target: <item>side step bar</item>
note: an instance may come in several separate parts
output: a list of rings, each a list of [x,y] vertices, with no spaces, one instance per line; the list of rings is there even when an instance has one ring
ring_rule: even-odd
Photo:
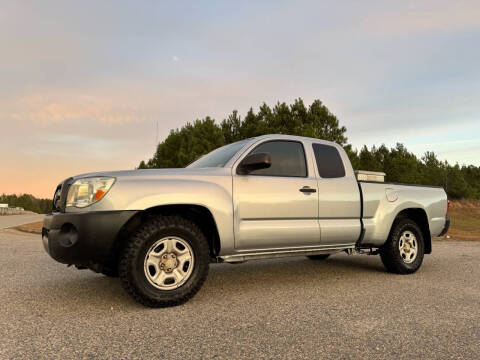
[[[256,252],[235,254],[233,255],[220,256],[216,258],[217,262],[225,262],[230,263],[243,262],[249,260],[276,258],[296,256],[318,255],[321,254],[330,254],[342,251],[348,250],[352,251],[355,250],[355,245],[348,245],[350,246],[323,248],[296,249],[286,250],[278,250],[260,251]]]

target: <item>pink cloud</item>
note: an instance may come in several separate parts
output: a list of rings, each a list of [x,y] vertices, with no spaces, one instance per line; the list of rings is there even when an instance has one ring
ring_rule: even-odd
[[[384,11],[374,12],[363,21],[364,26],[367,30],[380,36],[399,35],[408,35],[427,32],[438,31],[455,31],[467,29],[480,28],[480,6],[478,6],[478,1],[450,1],[446,2],[436,1],[418,2],[420,1],[411,1],[408,6],[404,6],[404,2],[398,3],[403,5],[395,9],[389,8]]]
[[[151,116],[145,113],[138,105],[130,104],[124,99],[115,99],[97,95],[84,95],[72,93],[70,94],[54,93],[56,94],[32,94],[11,100],[3,109],[0,113],[0,117],[5,119],[9,118],[14,120],[23,121],[31,121],[40,125],[49,125],[73,120],[90,119],[94,119],[103,123],[112,124],[135,122],[149,120]]]

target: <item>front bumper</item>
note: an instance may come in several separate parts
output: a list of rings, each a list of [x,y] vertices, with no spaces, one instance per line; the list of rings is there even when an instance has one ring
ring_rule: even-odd
[[[100,211],[98,212],[72,213],[55,213],[46,215],[43,223],[42,236],[42,242],[47,253],[55,260],[62,263],[88,266],[93,263],[102,263],[107,262],[113,257],[113,245],[122,228],[138,211]]]
[[[442,231],[438,236],[442,236],[446,234],[448,232],[450,225],[450,218],[448,217],[446,217],[446,219],[444,227]]]

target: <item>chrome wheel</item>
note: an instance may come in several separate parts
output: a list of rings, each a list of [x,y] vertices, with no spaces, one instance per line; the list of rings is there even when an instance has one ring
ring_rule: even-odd
[[[162,290],[172,290],[178,288],[188,280],[192,273],[194,265],[194,254],[192,248],[186,240],[178,237],[165,237],[155,242],[147,252],[144,264],[144,270],[147,280],[155,287]]]
[[[400,250],[400,255],[405,263],[412,263],[416,259],[418,251],[418,243],[416,238],[412,231],[404,231],[400,237],[398,242],[399,252]]]

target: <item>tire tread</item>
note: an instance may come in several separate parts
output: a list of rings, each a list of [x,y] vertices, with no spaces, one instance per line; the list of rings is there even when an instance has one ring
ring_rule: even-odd
[[[164,215],[152,215],[147,219],[133,235],[130,240],[126,245],[122,252],[119,264],[119,276],[124,289],[138,302],[149,307],[167,307],[181,305],[190,299],[196,294],[203,284],[208,274],[209,254],[209,249],[207,241],[204,235],[200,229],[195,223],[180,216],[174,215],[162,216]],[[199,268],[200,274],[196,282],[179,296],[173,297],[170,299],[155,299],[148,295],[137,285],[132,277],[131,268],[135,262],[142,248],[147,240],[159,231],[170,228],[179,228],[191,234],[192,237],[198,239],[200,246],[196,247],[199,252],[195,257],[195,261],[199,263]]]
[[[424,254],[424,240],[419,226],[412,220],[408,218],[400,218],[395,221],[391,232],[387,241],[380,250],[380,255],[382,263],[389,272],[404,275],[413,273],[419,269],[422,263]],[[412,266],[403,262],[399,255],[397,247],[397,242],[402,232],[407,228],[414,229],[419,247],[417,258],[414,263],[417,265]]]

